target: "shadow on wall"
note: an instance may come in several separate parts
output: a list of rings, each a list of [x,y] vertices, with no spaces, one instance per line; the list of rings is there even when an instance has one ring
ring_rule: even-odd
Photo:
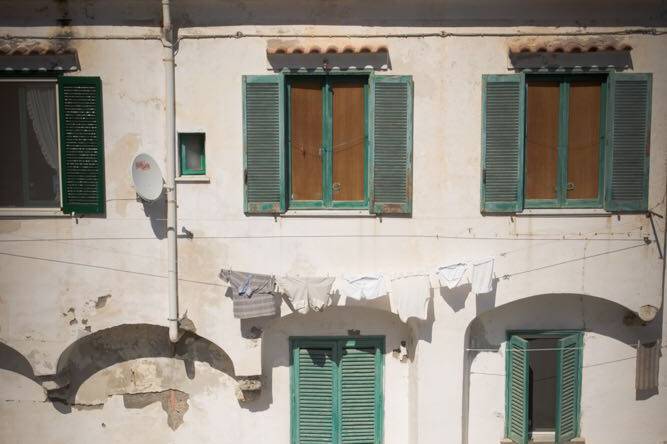
[[[646,343],[658,340],[662,337],[662,311],[651,323],[643,324],[634,313],[625,307],[609,300],[591,296],[574,294],[547,294],[523,299],[483,312],[470,322],[465,335],[464,349],[485,349],[498,351],[505,341],[508,330],[550,330],[569,329],[595,333],[628,344]],[[468,443],[468,437],[470,374],[473,362],[480,351],[464,351],[463,388],[463,432],[462,443]],[[641,393],[637,391],[636,400],[646,399],[658,392]]]
[[[206,362],[213,368],[235,378],[233,364],[230,358],[220,347],[208,340],[190,332],[186,332],[177,344],[172,344],[169,340],[167,327],[145,324],[119,325],[84,337],[71,344],[61,355],[58,362],[56,380],[62,388],[49,391],[48,396],[56,409],[62,413],[69,413],[75,401],[78,390],[85,381],[99,371],[119,363],[140,358],[149,358],[164,357],[178,359],[183,361],[187,376],[191,379],[195,378],[195,361]]]
[[[263,0],[228,1],[200,0],[180,0],[173,2],[174,23],[180,27],[250,25],[288,25],[295,24],[318,25],[379,26],[575,26],[664,26],[667,22],[667,5],[659,0],[638,1],[628,0],[590,0],[584,3],[578,0],[562,0],[558,2],[529,2],[518,0],[394,0],[384,1],[380,10],[375,3],[352,0],[339,0],[335,2],[304,0],[287,0],[272,4]],[[60,26],[103,25],[160,26],[160,1],[116,0],[112,2],[81,0],[57,1],[49,0],[18,2],[11,0],[0,0],[0,8],[4,11],[0,19],[0,26]]]
[[[152,229],[157,239],[165,239],[167,235],[167,221],[166,194],[164,190],[163,191],[158,199],[152,202],[140,200],[143,206],[145,215],[149,217]]]
[[[255,325],[251,326],[253,320],[247,320],[246,328],[254,328],[262,333],[262,389],[256,398],[241,405],[253,412],[266,410],[273,402],[273,390],[275,369],[281,367],[290,367],[290,355],[289,338],[301,336],[385,336],[385,359],[398,359],[393,351],[400,348],[402,341],[414,352],[414,343],[427,337],[430,342],[430,325],[432,323],[433,309],[429,309],[431,323],[427,321],[421,323],[423,328],[418,328],[410,320],[410,325],[401,322],[397,316],[389,312],[359,307],[352,310],[346,307],[332,307],[320,312],[311,312],[306,315],[295,313],[279,318],[257,318]],[[279,384],[290,383],[281,380]],[[413,358],[413,354],[409,353],[409,359]],[[409,361],[404,361],[405,365],[409,365]]]
[[[9,371],[19,374],[39,384],[41,383],[35,375],[32,367],[29,361],[19,352],[13,348],[3,343],[0,343],[0,368]]]

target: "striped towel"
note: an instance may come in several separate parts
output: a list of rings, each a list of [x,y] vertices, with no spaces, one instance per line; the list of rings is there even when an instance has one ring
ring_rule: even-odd
[[[232,289],[233,310],[235,318],[242,319],[246,319],[267,316],[274,316],[277,312],[276,300],[273,293],[275,286],[275,280],[273,276],[248,273],[229,270],[222,270],[219,277],[228,282]]]

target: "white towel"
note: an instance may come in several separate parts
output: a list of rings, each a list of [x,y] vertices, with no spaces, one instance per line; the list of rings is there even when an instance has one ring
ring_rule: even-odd
[[[280,290],[285,293],[296,311],[306,313],[311,309],[315,311],[322,311],[326,306],[330,305],[330,301],[331,288],[335,278],[323,277],[287,277],[276,278],[278,283]]]
[[[437,274],[441,286],[446,287],[452,289],[458,286],[461,282],[467,269],[467,265],[463,263],[452,264],[452,265],[438,267]]]
[[[489,258],[476,262],[472,264],[472,292],[476,294],[487,293],[491,292],[493,288],[492,282],[493,276],[494,258]]]
[[[367,275],[344,275],[338,278],[334,284],[334,288],[339,291],[342,298],[350,298],[358,300],[372,300],[387,295],[388,291],[388,283],[382,274],[369,274]]]
[[[431,297],[430,286],[428,275],[419,275],[395,278],[391,282],[390,303],[392,312],[398,314],[401,321],[406,322],[410,317],[426,320],[427,318],[428,305]]]

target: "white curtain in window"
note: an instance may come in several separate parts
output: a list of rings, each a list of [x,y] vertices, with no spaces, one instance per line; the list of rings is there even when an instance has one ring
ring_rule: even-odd
[[[49,87],[28,87],[26,91],[26,99],[28,112],[42,153],[49,166],[55,170],[58,170],[58,159],[57,126],[55,96],[54,90]]]

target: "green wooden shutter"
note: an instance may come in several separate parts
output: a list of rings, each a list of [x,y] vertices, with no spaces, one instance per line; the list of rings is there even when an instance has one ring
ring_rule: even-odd
[[[284,115],[285,99],[284,76],[279,75],[243,76],[244,169],[244,209],[246,213],[263,214],[275,214],[284,212],[286,207],[285,191],[285,120]]]
[[[102,89],[100,77],[69,77],[63,76],[58,78],[60,122],[62,195],[63,199],[63,213],[97,214],[105,212],[105,179],[102,104]]]
[[[648,188],[649,166],[652,74],[617,73],[612,72],[609,77],[609,100],[607,148],[607,168],[605,198],[605,208],[610,211],[646,211],[648,207]]]
[[[371,76],[371,107],[370,118],[371,126],[370,175],[370,209],[373,214],[410,214],[412,210],[412,156],[413,124],[413,84],[411,76]]]
[[[294,419],[292,423],[293,443],[298,444],[321,443],[332,443],[334,438],[334,424],[335,378],[336,371],[335,358],[335,344],[323,344],[313,346],[294,348],[294,377],[293,386],[294,406],[293,411]]]
[[[578,436],[579,430],[580,388],[580,377],[581,366],[580,359],[580,334],[574,334],[558,340],[558,363],[557,394],[556,429],[556,442],[560,443],[568,441]]]
[[[381,381],[379,369],[382,355],[376,347],[363,348],[345,347],[342,353],[340,369],[341,377],[341,399],[340,403],[341,417],[341,424],[340,443],[345,444],[379,444],[381,440],[381,417],[382,405],[380,385]]]
[[[481,211],[490,213],[497,212],[520,212],[523,208],[523,175],[525,111],[525,74],[512,74],[510,75],[483,75],[482,150]]]
[[[507,352],[507,358],[506,405],[506,436],[517,444],[527,444],[529,435],[528,430],[528,402],[529,388],[528,341],[518,336],[512,336],[509,342],[509,346]]]

